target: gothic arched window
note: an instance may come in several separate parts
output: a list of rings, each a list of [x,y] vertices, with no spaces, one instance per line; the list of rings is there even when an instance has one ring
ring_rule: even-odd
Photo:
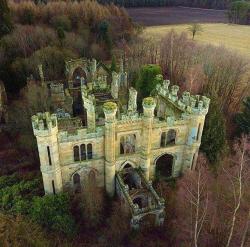
[[[93,154],[92,153],[92,144],[89,143],[87,146],[87,155],[88,159],[92,159]]]
[[[88,180],[89,184],[93,185],[94,187],[96,184],[96,173],[92,170],[91,170],[88,175]]]
[[[75,192],[80,192],[81,188],[81,180],[80,182],[81,178],[80,180],[80,175],[77,173],[76,172],[73,176],[73,183]]]
[[[81,156],[81,160],[86,160],[86,148],[85,144],[81,144],[80,148]]]
[[[80,161],[79,150],[79,146],[74,146],[73,151],[74,149],[74,161]]]

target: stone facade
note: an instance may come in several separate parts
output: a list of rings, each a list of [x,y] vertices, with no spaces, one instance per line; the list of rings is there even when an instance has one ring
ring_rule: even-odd
[[[176,177],[186,170],[195,168],[202,135],[205,117],[208,111],[210,100],[203,96],[193,96],[188,92],[184,92],[180,98],[178,94],[179,87],[175,85],[170,87],[170,81],[163,80],[157,85],[155,96],[146,98],[142,102],[142,113],[138,112],[137,101],[137,91],[133,88],[127,88],[127,75],[123,70],[123,65],[118,73],[97,75],[96,71],[98,66],[94,60],[88,63],[84,60],[66,62],[69,90],[75,82],[73,77],[74,69],[78,66],[82,67],[85,73],[85,78],[81,80],[80,90],[82,99],[82,103],[86,113],[87,126],[83,125],[80,118],[61,114],[39,113],[32,117],[33,130],[37,140],[45,193],[54,193],[65,190],[75,190],[80,187],[84,187],[85,180],[94,177],[98,186],[105,187],[107,193],[112,197],[116,192],[116,176],[128,163],[132,168],[141,170],[146,181],[154,180],[158,176]],[[122,90],[127,90],[127,101],[118,96]]]

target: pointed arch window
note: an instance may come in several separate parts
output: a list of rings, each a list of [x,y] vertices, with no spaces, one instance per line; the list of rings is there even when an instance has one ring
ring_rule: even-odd
[[[81,156],[81,160],[86,160],[87,156],[86,158],[86,145],[85,144],[81,144],[80,148]]]
[[[79,146],[74,146],[73,150],[74,156],[74,160],[75,162],[79,161],[83,161],[92,159],[93,158],[93,154],[92,145],[90,142],[88,145],[84,144],[82,144]]]
[[[79,146],[74,146],[74,161],[80,161],[79,148]]]
[[[92,144],[89,143],[87,146],[87,155],[88,159],[92,159],[92,154],[93,156],[92,151]]]
[[[81,190],[81,179],[79,174],[77,173],[76,172],[73,176],[73,183],[75,192],[80,192]]]

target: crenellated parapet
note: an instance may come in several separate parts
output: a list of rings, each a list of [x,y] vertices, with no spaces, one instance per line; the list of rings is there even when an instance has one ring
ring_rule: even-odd
[[[205,96],[195,95],[191,95],[190,92],[184,91],[181,97],[178,96],[179,86],[175,85],[170,86],[170,81],[166,80],[164,80],[162,84],[157,84],[156,89],[158,97],[159,96],[161,96],[165,99],[169,101],[184,113],[189,114],[191,114],[206,115],[208,111],[210,102],[210,99]]]
[[[37,114],[32,116],[32,123],[33,131],[35,136],[46,136],[54,134],[56,134],[58,131],[57,117],[56,114],[51,114],[48,112],[44,112],[46,113],[37,113]]]

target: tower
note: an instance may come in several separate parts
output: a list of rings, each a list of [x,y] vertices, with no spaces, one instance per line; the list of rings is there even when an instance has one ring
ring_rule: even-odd
[[[147,97],[149,98],[144,98],[143,103],[143,124],[142,141],[142,145],[141,160],[142,168],[144,172],[144,174],[147,180],[149,180],[150,172],[150,155],[151,151],[152,135],[152,130],[154,118],[154,110],[156,105],[155,100],[151,97]]]
[[[90,94],[88,96],[87,92],[86,87],[82,87],[82,97],[84,104],[84,108],[86,109],[87,115],[87,124],[88,132],[95,132],[96,128],[96,121],[95,104],[95,96]]]
[[[116,171],[115,164],[115,135],[116,119],[117,105],[112,102],[108,102],[103,105],[103,108],[105,116],[105,181],[106,191],[111,198],[114,195],[115,191],[115,175]]]
[[[32,124],[34,135],[36,136],[39,155],[40,161],[40,169],[42,173],[45,194],[54,194],[58,192],[62,191],[62,180],[60,164],[59,156],[58,139],[57,140],[58,131],[57,118],[55,114],[50,115],[49,111],[44,113],[39,113],[36,115],[32,116]]]
[[[194,96],[190,96],[189,92],[184,92],[182,97],[182,101],[186,104],[186,102],[190,101],[190,106],[188,109],[190,113],[189,113],[188,117],[189,121],[188,129],[187,147],[185,155],[183,170],[190,169],[195,169],[197,161],[198,153],[201,142],[201,139],[205,121],[205,118],[209,108],[210,99],[204,96],[200,97],[199,95]]]

